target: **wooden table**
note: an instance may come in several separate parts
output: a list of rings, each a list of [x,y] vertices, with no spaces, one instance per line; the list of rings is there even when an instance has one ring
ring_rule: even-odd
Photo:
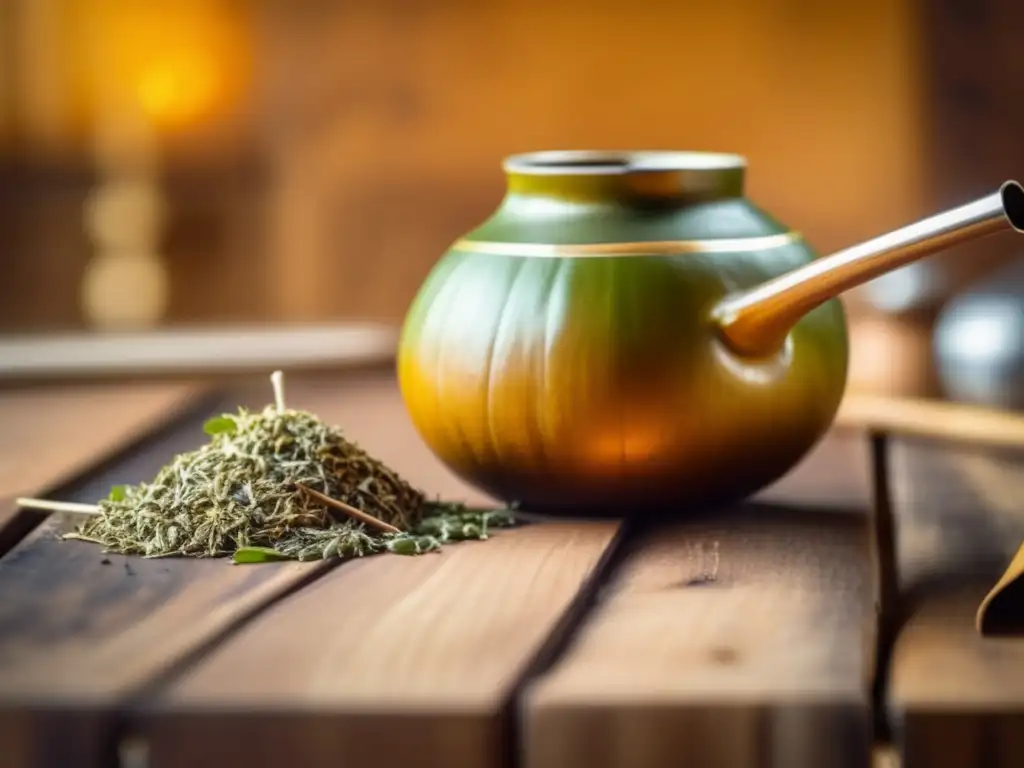
[[[98,548],[53,537],[68,520],[0,509],[0,766],[240,766],[511,766],[575,768],[868,766],[885,739],[905,766],[1024,766],[1024,640],[982,640],[973,629],[974,608],[1024,536],[1024,457],[890,435],[872,440],[858,429],[836,429],[800,467],[756,500],[735,509],[654,529],[609,522],[539,522],[419,558],[379,557],[344,563],[285,563],[241,567],[222,561],[145,560],[102,554]],[[113,483],[142,481],[173,454],[202,442],[202,419],[240,403],[261,405],[271,397],[264,377],[217,392],[190,385],[113,385],[0,391],[0,499],[29,494],[93,502]],[[443,468],[413,433],[388,370],[289,379],[289,403],[317,412],[429,492],[486,503]],[[871,520],[887,504],[897,520],[898,589],[878,622]]]

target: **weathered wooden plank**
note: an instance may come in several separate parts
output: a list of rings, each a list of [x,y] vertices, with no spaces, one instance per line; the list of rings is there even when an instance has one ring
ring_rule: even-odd
[[[102,556],[87,544],[58,542],[50,535],[57,518],[0,561],[0,732],[6,749],[0,754],[0,765],[95,764],[112,754],[118,731],[115,713],[142,691],[205,647],[210,647],[271,600],[317,574],[318,566],[276,565],[251,569],[233,568],[223,562],[139,561]],[[425,715],[422,707],[396,713],[404,730],[413,720],[425,731],[398,744],[386,740],[394,722],[374,742],[401,758],[404,750],[425,744],[420,751],[447,757],[455,744],[475,758],[500,756],[505,723],[500,715],[524,666],[551,634],[585,577],[606,550],[615,524],[552,527],[511,532],[484,545],[461,545],[435,557],[348,564],[332,574],[366,586],[368,591],[341,589],[350,606],[388,605],[392,611],[358,636],[374,640],[365,649],[391,634],[384,630],[395,624],[399,633],[424,605],[428,621],[409,623],[409,631],[440,633],[444,640],[423,669],[446,669],[442,657],[465,675],[471,670],[470,712],[454,703],[436,717]],[[343,426],[348,435],[397,468],[414,483],[447,497],[486,501],[482,495],[466,489],[430,454],[412,431],[390,376],[318,377],[288,386],[289,402]],[[226,700],[209,702],[202,687],[188,687],[207,674],[217,673],[219,660],[231,655],[220,650],[157,703],[144,723],[153,740],[155,762],[189,756],[188,752],[166,752],[166,744],[179,745],[178,734],[205,735],[208,721],[203,710],[212,705],[221,729],[270,729],[266,707],[252,708],[258,702],[242,684],[245,698],[235,696],[223,677],[213,687]],[[309,738],[317,755],[337,756],[331,749],[356,746],[338,737],[338,707],[330,702],[330,687],[317,687],[316,676],[333,670],[329,658],[324,667],[298,669],[294,690],[297,697],[328,691],[322,712],[302,714],[301,701],[287,701],[299,713],[272,719],[275,728],[295,727],[302,745]],[[198,420],[171,435],[161,446],[125,461],[79,488],[70,498],[91,501],[112,483],[143,479],[172,454],[202,440]],[[305,591],[281,604],[280,610],[301,608],[309,630],[295,632],[307,646],[312,632],[315,637],[333,637],[319,627],[323,621],[342,621],[346,611],[324,612],[343,598],[312,602]],[[458,587],[470,593],[475,610],[459,614],[474,620],[469,633],[458,632],[448,621],[445,600],[454,600]],[[414,675],[404,653],[417,646],[398,642],[391,649],[394,667],[413,687],[440,684]],[[282,659],[266,655],[276,641],[260,632],[243,632],[236,641],[253,642],[252,658],[267,658],[264,669]],[[348,710],[348,724],[371,736],[384,720],[374,719],[375,707],[361,705],[361,715]],[[345,667],[345,649],[329,643],[327,649],[341,659],[338,672],[361,675],[373,666]],[[514,578],[494,564],[513,562],[525,574],[515,592]],[[261,755],[280,755],[280,748],[244,751],[247,766]],[[372,599],[372,590],[398,592],[398,600]],[[257,405],[269,399],[263,390],[242,400]],[[474,661],[465,649],[472,646],[487,653]],[[386,703],[391,699],[386,686],[373,693]],[[397,575],[378,580],[375,573],[384,568]],[[189,691],[203,692],[202,701],[188,699]],[[440,595],[432,611],[425,596]],[[390,694],[407,693],[400,680]],[[258,682],[266,673],[246,673]],[[217,744],[241,743],[218,737]]]
[[[87,545],[67,544],[44,535],[31,538],[0,562],[0,725],[15,733],[14,748],[0,752],[0,766],[92,764],[111,746],[103,741],[112,727],[110,716],[119,703],[142,685],[273,598],[314,574],[319,564],[284,564],[270,568],[234,568],[224,561],[178,562],[103,556]]]
[[[381,559],[347,564],[265,613],[140,709],[136,721],[153,768],[191,765],[205,759],[225,766],[239,760],[237,744],[245,744],[245,765],[274,765],[289,761],[309,765],[330,765],[343,755],[346,765],[504,765],[510,751],[507,734],[510,697],[538,649],[559,638],[558,622],[572,613],[569,608],[612,545],[617,524],[566,523],[541,525],[504,533],[485,544],[462,544],[436,556],[413,560]],[[812,503],[824,499],[841,508],[866,500],[865,485],[848,481],[831,490],[826,479],[841,474],[864,478],[866,444],[858,434],[823,441],[801,468],[767,493]],[[354,432],[367,422],[365,446],[398,466],[409,439],[406,420],[394,408],[367,408],[347,422]],[[394,394],[371,379],[346,391],[361,391],[368,401],[390,402]],[[331,397],[329,380],[312,400]],[[419,461],[423,482],[432,464]]]
[[[44,381],[51,378],[94,378],[156,376],[173,377],[245,373],[283,367],[292,371],[316,369],[334,370],[381,363],[393,358],[398,333],[395,327],[368,323],[345,323],[332,325],[264,327],[219,325],[181,329],[164,328],[142,332],[126,332],[46,334],[6,335],[0,339],[0,380],[21,380]]]
[[[892,444],[893,500],[899,528],[898,545],[901,585],[908,603],[906,621],[893,649],[889,680],[888,703],[906,768],[940,765],[956,768],[971,766],[1018,766],[1024,763],[1024,639],[984,639],[975,628],[975,616],[980,603],[1024,539],[1024,454],[978,448],[958,448],[947,443],[902,439]]]
[[[569,652],[525,693],[525,764],[531,768],[580,765],[596,768],[659,766],[673,764],[729,766],[868,766],[871,746],[870,689],[873,670],[874,629],[866,515],[809,509],[795,510],[751,504],[713,519],[651,532],[630,555],[599,608],[588,617]]]
[[[918,606],[897,640],[892,661],[890,708],[900,727],[898,738],[905,768],[940,766],[954,768],[981,766],[997,768],[1023,765],[1024,758],[1024,642],[1020,639],[984,639],[974,629],[974,614],[988,587],[985,583],[966,583],[930,597]]]
[[[510,745],[506,742],[507,705],[517,683],[579,594],[615,538],[617,523],[536,524],[498,534],[488,542],[459,544],[435,556],[416,558],[379,558],[346,564],[255,620],[148,706],[141,725],[152,767],[189,766],[206,759],[221,765],[275,765],[334,766],[342,755],[345,765],[495,766],[504,764]],[[244,760],[237,760],[239,744],[246,744]]]
[[[0,391],[0,495],[15,496],[51,486],[76,474],[106,457],[112,451],[143,434],[195,399],[201,391],[199,387],[187,383],[151,384],[85,385],[73,387],[46,387]]]
[[[0,752],[0,766],[99,764],[113,751],[117,709],[196,651],[219,639],[256,610],[324,570],[320,564],[279,564],[238,568],[225,561],[155,560],[106,556],[89,543],[58,541],[53,534],[61,522],[54,516],[0,560],[0,734],[8,738]],[[319,379],[306,390],[299,381],[288,382],[289,404],[319,412],[327,421],[341,425],[368,449],[397,441],[387,459],[430,491],[448,495],[460,487],[418,441],[401,412],[392,376],[364,376],[348,386],[344,378]],[[202,443],[201,416],[187,421],[157,445],[150,445],[79,487],[71,499],[92,501],[114,482],[133,482],[150,476],[175,453]],[[268,387],[262,383],[258,391],[222,405],[232,409],[239,401],[258,407],[269,399]],[[308,642],[317,623],[299,634]]]
[[[198,401],[207,390],[189,383],[149,383],[144,385],[100,385],[0,390],[0,553],[4,552],[40,521],[39,515],[15,509],[12,501],[18,496],[44,493],[65,483],[88,468],[97,466],[114,454],[141,440],[159,426],[172,420]]]

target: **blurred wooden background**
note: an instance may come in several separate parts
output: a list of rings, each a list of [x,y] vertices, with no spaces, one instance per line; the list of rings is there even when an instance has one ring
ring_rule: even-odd
[[[503,192],[500,158],[511,152],[555,148],[688,148],[741,152],[750,158],[749,195],[810,238],[822,251],[838,248],[964,199],[1013,174],[1020,157],[1011,94],[993,96],[1015,73],[1013,33],[991,36],[1024,15],[1011,1],[924,3],[902,0],[823,3],[810,0],[729,0],[713,3],[509,0],[416,2],[254,2],[201,0],[131,4],[123,0],[5,0],[0,38],[0,237],[0,331],[86,326],[79,286],[93,250],[82,224],[82,206],[100,166],[91,138],[100,106],[84,77],[82,61],[138,27],[158,29],[153,49],[174,36],[200,40],[206,57],[176,59],[189,72],[212,71],[205,112],[157,126],[161,187],[169,208],[160,248],[169,276],[169,301],[162,322],[293,321],[362,318],[398,321],[428,270],[447,244],[491,211]],[[942,296],[925,296],[911,315],[874,326],[862,293],[847,302],[875,337],[913,336]],[[969,257],[956,259],[946,294],[1003,256],[975,246]]]

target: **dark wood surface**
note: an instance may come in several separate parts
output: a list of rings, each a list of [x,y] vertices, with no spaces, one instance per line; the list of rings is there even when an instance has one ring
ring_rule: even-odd
[[[352,765],[581,766],[661,766],[685,761],[722,766],[868,766],[875,711],[888,715],[905,766],[1019,765],[1024,648],[1019,641],[982,639],[973,628],[974,611],[1023,536],[1017,456],[899,438],[891,444],[892,508],[897,517],[901,629],[890,661],[875,622],[870,517],[875,506],[870,441],[847,420],[792,472],[749,504],[654,530],[610,522],[542,522],[418,558],[377,557],[350,563],[233,566],[224,561],[144,560],[105,555],[91,545],[53,536],[71,522],[54,515],[0,559],[0,766],[115,765],[121,750],[145,755],[150,766]],[[370,371],[289,379],[288,403],[317,412],[428,492],[482,504],[492,500],[467,488],[432,456],[411,428],[390,373]],[[188,412],[111,462],[83,462],[72,482],[61,473],[62,498],[92,502],[112,484],[146,479],[168,458],[203,441],[201,422],[208,413],[271,399],[262,377]]]
[[[1024,765],[1024,637],[982,637],[975,624],[978,607],[1024,541],[1024,451],[991,450],[916,439],[894,439],[892,448],[893,504],[898,523],[897,536],[904,626],[893,647],[887,704],[907,768],[989,766],[997,768]],[[1024,616],[1024,603],[1014,609]]]
[[[616,540],[617,523],[550,523],[499,533],[492,541],[454,546],[437,555],[417,558],[372,558],[337,568],[300,593],[261,615],[147,705],[141,729],[162,766],[193,766],[208,760],[230,765],[238,743],[249,745],[249,766],[335,766],[341,753],[346,765],[488,766],[508,751],[504,721],[515,686]],[[311,740],[311,726],[323,737]]]
[[[43,516],[32,511],[18,509],[14,502],[18,496],[60,495],[66,485],[85,473],[135,447],[160,428],[180,417],[191,408],[199,407],[210,388],[186,382],[165,383],[151,382],[132,386],[101,384],[72,387],[57,385],[42,387],[23,387],[0,390],[0,555],[41,522]]]
[[[645,534],[607,586],[607,595],[581,625],[576,641],[550,672],[530,687],[527,696],[526,765],[547,768],[570,765],[600,768],[651,768],[673,764],[682,757],[696,765],[732,767],[770,765],[866,766],[870,758],[874,627],[866,515],[749,505],[712,521],[679,525]]]
[[[0,498],[43,492],[82,473],[111,454],[141,438],[164,422],[172,419],[201,396],[205,388],[187,383],[147,383],[133,386],[103,384],[74,387],[56,386],[0,390]]]
[[[17,735],[0,753],[0,765],[103,765],[110,761],[117,743],[115,713],[119,706],[264,603],[310,576],[318,564],[289,564],[273,569],[240,569],[224,561],[151,560],[108,555],[92,544],[60,541],[56,536],[76,522],[63,515],[52,515],[0,559],[0,731]],[[200,427],[204,418],[227,404],[211,403],[177,423],[172,430],[67,489],[60,496],[89,503],[105,495],[112,484],[145,480],[178,451],[187,450],[206,439]],[[119,412],[114,408],[107,417],[113,420]],[[129,389],[121,395],[128,402]]]

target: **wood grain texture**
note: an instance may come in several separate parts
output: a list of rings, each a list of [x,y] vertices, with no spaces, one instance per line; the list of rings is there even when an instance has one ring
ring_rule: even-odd
[[[526,691],[525,764],[531,768],[580,765],[596,768],[641,768],[674,764],[730,766],[866,766],[870,759],[870,693],[874,636],[866,516],[749,505],[729,516],[652,533],[630,556],[601,603],[581,629],[572,648],[549,673]]]
[[[245,765],[276,765],[291,759],[310,765],[331,764],[343,754],[347,764],[501,765],[506,757],[506,701],[525,666],[609,544],[615,525],[574,524],[507,531],[486,544],[461,544],[439,555],[410,560],[371,560],[347,564],[265,614],[141,710],[139,722],[153,767],[232,762],[237,744],[246,744]],[[445,496],[486,502],[486,497],[462,487],[433,457],[425,454],[398,402],[393,382],[370,375],[348,379],[343,389],[327,377],[290,389],[289,402],[331,417],[346,402],[344,426],[367,449],[403,470],[408,478]],[[831,504],[838,512],[867,500],[863,438],[853,433],[824,441],[798,469],[768,493],[808,504]],[[320,639],[310,647],[310,631]]]
[[[199,387],[186,383],[149,383],[0,390],[0,495],[18,496],[48,488],[80,472],[167,419],[186,404],[194,401],[201,391]]]
[[[323,570],[319,563],[237,567],[224,560],[149,560],[103,555],[99,548],[83,542],[62,542],[53,535],[69,523],[55,514],[0,560],[0,735],[10,737],[0,752],[0,766],[96,765],[111,758],[118,709],[186,657],[223,635],[254,611]],[[348,386],[344,377],[319,378],[306,389],[297,379],[287,385],[289,404],[318,411],[325,420],[343,426],[347,434],[370,450],[387,444],[387,460],[432,494],[458,495],[459,485],[416,439],[397,404],[392,375],[365,375]],[[204,443],[201,412],[154,446],[132,454],[81,488],[76,500],[91,501],[114,482],[135,482],[149,477],[175,453]],[[262,378],[254,390],[225,401],[210,412],[233,408],[238,404],[260,407],[271,399],[270,387]],[[111,405],[108,419],[118,413]]]
[[[207,390],[197,385],[182,382],[170,384],[158,383],[50,387],[0,390],[0,553],[5,552],[41,520],[41,515],[15,508],[13,501],[17,496],[45,494],[89,468],[97,465],[143,438],[159,426],[169,422],[199,400]]]
[[[962,447],[919,440],[894,440],[892,451],[894,509],[898,520],[898,546],[901,586],[907,607],[904,626],[893,647],[887,704],[897,731],[905,768],[937,765],[964,768],[971,766],[1020,766],[1024,758],[1024,640],[983,638],[975,627],[976,612],[983,598],[1010,561],[1024,536],[1024,505],[1020,505],[1024,454]]]
[[[263,615],[152,703],[143,722],[153,768],[203,764],[263,766],[290,764],[333,767],[341,755],[346,766],[490,766],[503,764],[511,745],[505,742],[509,700],[515,685],[612,543],[617,523],[550,523],[501,532],[490,541],[458,544],[437,555],[414,558],[378,558],[344,565]],[[244,762],[231,761],[239,744],[247,744]]]
[[[311,575],[320,564],[283,564],[262,568],[234,567],[224,560],[186,562],[105,556],[90,544],[58,541],[47,524],[0,561],[0,733],[14,733],[13,747],[0,751],[0,766],[99,764],[109,750],[115,709],[149,681],[265,603]]]
[[[910,618],[894,648],[889,702],[893,717],[899,722],[901,731],[899,739],[904,768],[974,768],[1009,768],[1024,763],[1024,643],[1019,639],[985,639],[974,628],[974,614],[988,587],[986,583],[967,583],[924,600]]]
[[[105,557],[88,543],[58,541],[52,534],[65,523],[56,515],[0,561],[0,766],[98,764],[112,761],[127,707],[147,737],[152,765],[279,764],[303,748],[307,765],[382,761],[487,765],[507,759],[509,700],[532,657],[552,635],[615,534],[615,523],[536,526],[503,533],[488,543],[459,545],[425,558],[377,558],[351,563],[327,573],[319,564],[276,564],[241,569],[220,561],[187,561]],[[834,567],[837,579],[848,574],[846,546],[801,549],[791,532],[822,521],[821,512],[767,514],[711,535],[723,541],[723,573],[740,581],[726,594],[722,616],[741,616],[736,606],[758,605],[780,576],[765,565],[770,550],[789,552],[782,575],[792,586],[792,603],[777,616],[796,634],[816,609],[843,632],[839,658],[855,641],[846,623],[858,621],[836,590],[814,587]],[[364,373],[289,380],[288,404],[316,412],[429,493],[481,504],[489,499],[463,485],[430,454],[407,421],[392,374]],[[816,699],[772,708],[772,726],[798,735],[772,742],[820,756],[823,742],[803,740],[809,723],[831,739],[835,728],[857,727],[861,706],[852,693],[822,708]],[[142,480],[173,453],[203,442],[199,416],[146,453],[121,462],[80,490],[80,500],[89,501],[109,483]],[[788,479],[788,496],[814,506],[833,485],[819,482],[837,459],[803,465]],[[834,498],[834,513],[819,534],[829,543],[832,530],[859,535],[863,516],[840,513],[850,505],[849,488]],[[263,379],[235,401],[258,407],[271,399]],[[318,575],[313,584],[244,624],[276,598]],[[745,723],[758,721],[757,708],[741,711],[726,700],[723,709]],[[166,678],[175,681],[156,698],[141,698]],[[858,452],[834,454],[829,442],[813,456],[851,456]],[[833,663],[829,650],[806,666]],[[210,648],[213,652],[196,667],[186,665]],[[839,604],[838,615],[813,606]]]
[[[948,583],[961,583],[966,579],[993,583],[1012,559],[1024,535],[1024,510],[1019,493],[1024,490],[1020,477],[1024,467],[1024,452],[957,446],[945,442],[908,438],[893,438],[891,442],[892,499],[898,520],[898,551],[901,587],[909,600],[942,591]]]
[[[122,702],[204,643],[213,639],[247,614],[312,574],[317,564],[288,564],[262,569],[235,568],[227,561],[148,560],[103,554],[100,548],[84,542],[63,542],[55,535],[74,523],[61,515],[52,515],[0,560],[0,734],[11,736],[0,753],[0,766],[100,765],[109,762],[114,748],[115,712]],[[114,482],[133,482],[150,476],[176,452],[202,442],[201,419],[192,418],[161,441],[118,461],[73,495],[80,500],[93,500]]]

